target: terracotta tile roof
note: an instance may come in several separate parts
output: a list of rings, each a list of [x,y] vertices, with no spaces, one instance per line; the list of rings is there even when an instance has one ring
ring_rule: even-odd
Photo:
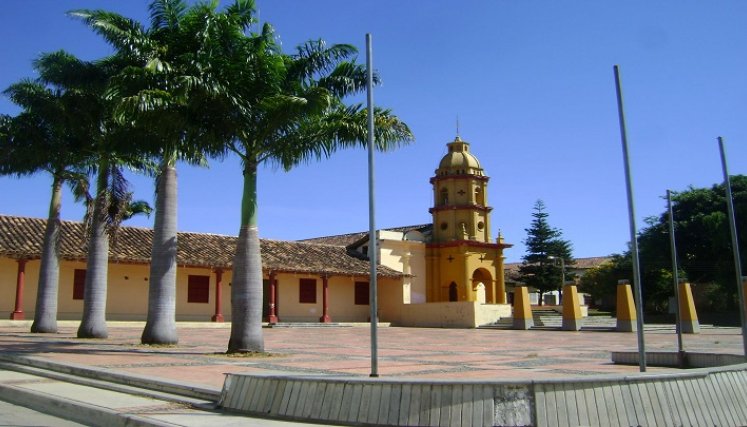
[[[299,242],[315,243],[319,243],[346,247],[360,241],[368,236],[368,231],[362,232],[312,238],[299,240]],[[414,230],[425,232],[432,227],[432,224],[422,224],[418,225],[414,225],[382,229],[386,231],[392,231],[405,233]]]
[[[369,263],[348,252],[344,247],[314,243],[277,241],[261,239],[261,250],[264,270],[288,272],[340,275],[365,276],[369,275]],[[224,268],[231,268],[237,237],[213,234],[180,232],[178,236],[177,263],[181,266]],[[0,215],[0,255],[12,258],[40,258],[46,219],[31,218]],[[121,227],[110,248],[110,261],[143,264],[150,263],[152,230],[147,228]],[[60,245],[62,259],[69,260],[86,260],[84,228],[81,222],[62,221]],[[403,277],[401,273],[383,266],[378,266],[379,275],[386,277]]]
[[[612,257],[608,256],[603,257],[595,257],[579,258],[575,259],[575,264],[571,267],[574,269],[588,269],[596,267],[608,261],[612,260]]]
[[[568,271],[574,271],[585,270],[596,267],[612,259],[610,256],[605,256],[601,257],[574,258],[575,263],[566,267]],[[505,263],[504,268],[507,280],[519,281],[519,269],[522,263],[519,262],[515,263]]]
[[[339,235],[319,237],[299,240],[299,242],[312,243],[316,243],[332,245],[336,246],[345,247],[355,242],[368,235],[368,232],[360,232],[356,233],[352,233]]]

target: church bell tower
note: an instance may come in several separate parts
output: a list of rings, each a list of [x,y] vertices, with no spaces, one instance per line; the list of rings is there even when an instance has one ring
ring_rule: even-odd
[[[447,144],[448,152],[443,158],[430,181],[433,187],[433,206],[430,210],[433,221],[432,241],[426,246],[426,285],[428,302],[461,301],[476,301],[484,303],[506,304],[503,258],[503,249],[513,246],[504,243],[500,234],[495,242],[491,241],[490,215],[492,208],[487,205],[487,186],[489,179],[485,174],[477,158],[471,153],[469,144],[458,136],[453,141]]]

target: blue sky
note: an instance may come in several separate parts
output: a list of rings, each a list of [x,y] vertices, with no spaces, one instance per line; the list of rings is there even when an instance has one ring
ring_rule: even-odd
[[[260,21],[273,23],[286,52],[307,39],[323,38],[331,43],[352,43],[360,48],[360,62],[365,62],[365,32],[373,34],[374,64],[384,82],[375,92],[375,104],[393,109],[413,130],[417,141],[409,147],[376,156],[377,225],[381,228],[430,222],[432,195],[429,180],[455,134],[458,115],[461,133],[490,177],[488,201],[493,208],[493,236],[501,229],[506,240],[516,245],[506,253],[508,261],[520,261],[534,202],[541,198],[548,207],[550,225],[559,228],[573,244],[575,257],[599,256],[623,251],[629,238],[624,176],[612,65],[620,64],[624,87],[638,224],[643,227],[643,218],[664,212],[666,189],[683,190],[690,186],[708,186],[723,180],[716,137],[725,136],[731,174],[747,174],[747,10],[747,2],[735,0],[707,2],[693,0],[629,1],[548,0],[418,1],[379,0],[375,2],[258,0]],[[287,172],[269,166],[260,172],[260,234],[266,238],[289,240],[367,230],[368,224],[366,152],[361,150],[336,153],[330,160],[303,166]],[[104,8],[147,22],[147,1],[59,0],[3,0],[0,18],[0,89],[33,73],[30,62],[42,52],[65,49],[87,60],[108,54],[108,47],[81,23],[65,16],[66,11],[78,8]],[[241,173],[237,160],[230,158],[204,169],[179,166],[179,226],[180,230],[236,235],[239,228]],[[51,179],[46,175],[27,178],[0,178],[0,214],[46,217]],[[153,202],[153,184],[148,178],[132,176],[136,197]],[[67,193],[63,201],[63,218],[79,221],[83,211]],[[13,114],[18,110],[2,97],[0,113]],[[129,225],[152,226],[152,217],[129,221]]]

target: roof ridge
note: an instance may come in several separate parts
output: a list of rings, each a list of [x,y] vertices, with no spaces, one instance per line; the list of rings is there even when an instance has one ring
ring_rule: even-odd
[[[334,238],[349,237],[361,234],[366,234],[370,232],[370,230],[369,230],[340,234],[321,236],[307,238],[295,240],[301,242],[310,240],[325,239]],[[413,229],[424,228],[433,225],[430,223],[422,223],[420,224],[416,224],[401,226],[391,227],[379,228],[375,231],[398,231],[404,229]]]

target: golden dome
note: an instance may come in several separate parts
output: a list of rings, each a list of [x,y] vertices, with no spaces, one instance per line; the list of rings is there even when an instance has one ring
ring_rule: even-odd
[[[477,158],[469,152],[469,145],[466,141],[462,141],[458,135],[454,141],[447,144],[449,152],[441,159],[439,167],[436,171],[436,175],[449,175],[460,174],[483,175],[483,171]]]

